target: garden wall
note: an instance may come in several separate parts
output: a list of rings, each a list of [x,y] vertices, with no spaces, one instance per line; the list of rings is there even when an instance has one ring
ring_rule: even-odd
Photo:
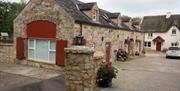
[[[0,43],[0,62],[5,63],[14,63],[15,53],[15,48],[14,50],[15,46],[14,48],[15,45],[14,44]]]

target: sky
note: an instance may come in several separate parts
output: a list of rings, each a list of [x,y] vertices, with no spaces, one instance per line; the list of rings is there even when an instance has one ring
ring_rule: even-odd
[[[100,8],[113,12],[120,12],[122,16],[123,15],[127,15],[133,17],[140,16],[140,17],[144,16],[155,15],[164,15],[168,12],[171,12],[171,14],[180,14],[180,0],[82,0],[80,1],[87,2],[97,2],[97,3],[99,7]],[[7,0],[12,2],[16,1],[14,2],[18,2],[21,0]]]

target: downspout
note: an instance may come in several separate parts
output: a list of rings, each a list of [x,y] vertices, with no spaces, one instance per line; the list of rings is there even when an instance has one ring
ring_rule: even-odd
[[[83,33],[82,27],[82,23],[80,23],[80,34],[82,37],[82,31]]]

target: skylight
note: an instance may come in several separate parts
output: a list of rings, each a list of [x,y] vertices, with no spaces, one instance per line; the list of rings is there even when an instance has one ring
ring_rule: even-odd
[[[109,20],[109,18],[105,13],[103,16],[104,19]]]

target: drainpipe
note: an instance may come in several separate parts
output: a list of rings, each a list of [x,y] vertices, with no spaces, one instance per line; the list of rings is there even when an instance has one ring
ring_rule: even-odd
[[[82,35],[82,24],[80,24],[80,35]]]

